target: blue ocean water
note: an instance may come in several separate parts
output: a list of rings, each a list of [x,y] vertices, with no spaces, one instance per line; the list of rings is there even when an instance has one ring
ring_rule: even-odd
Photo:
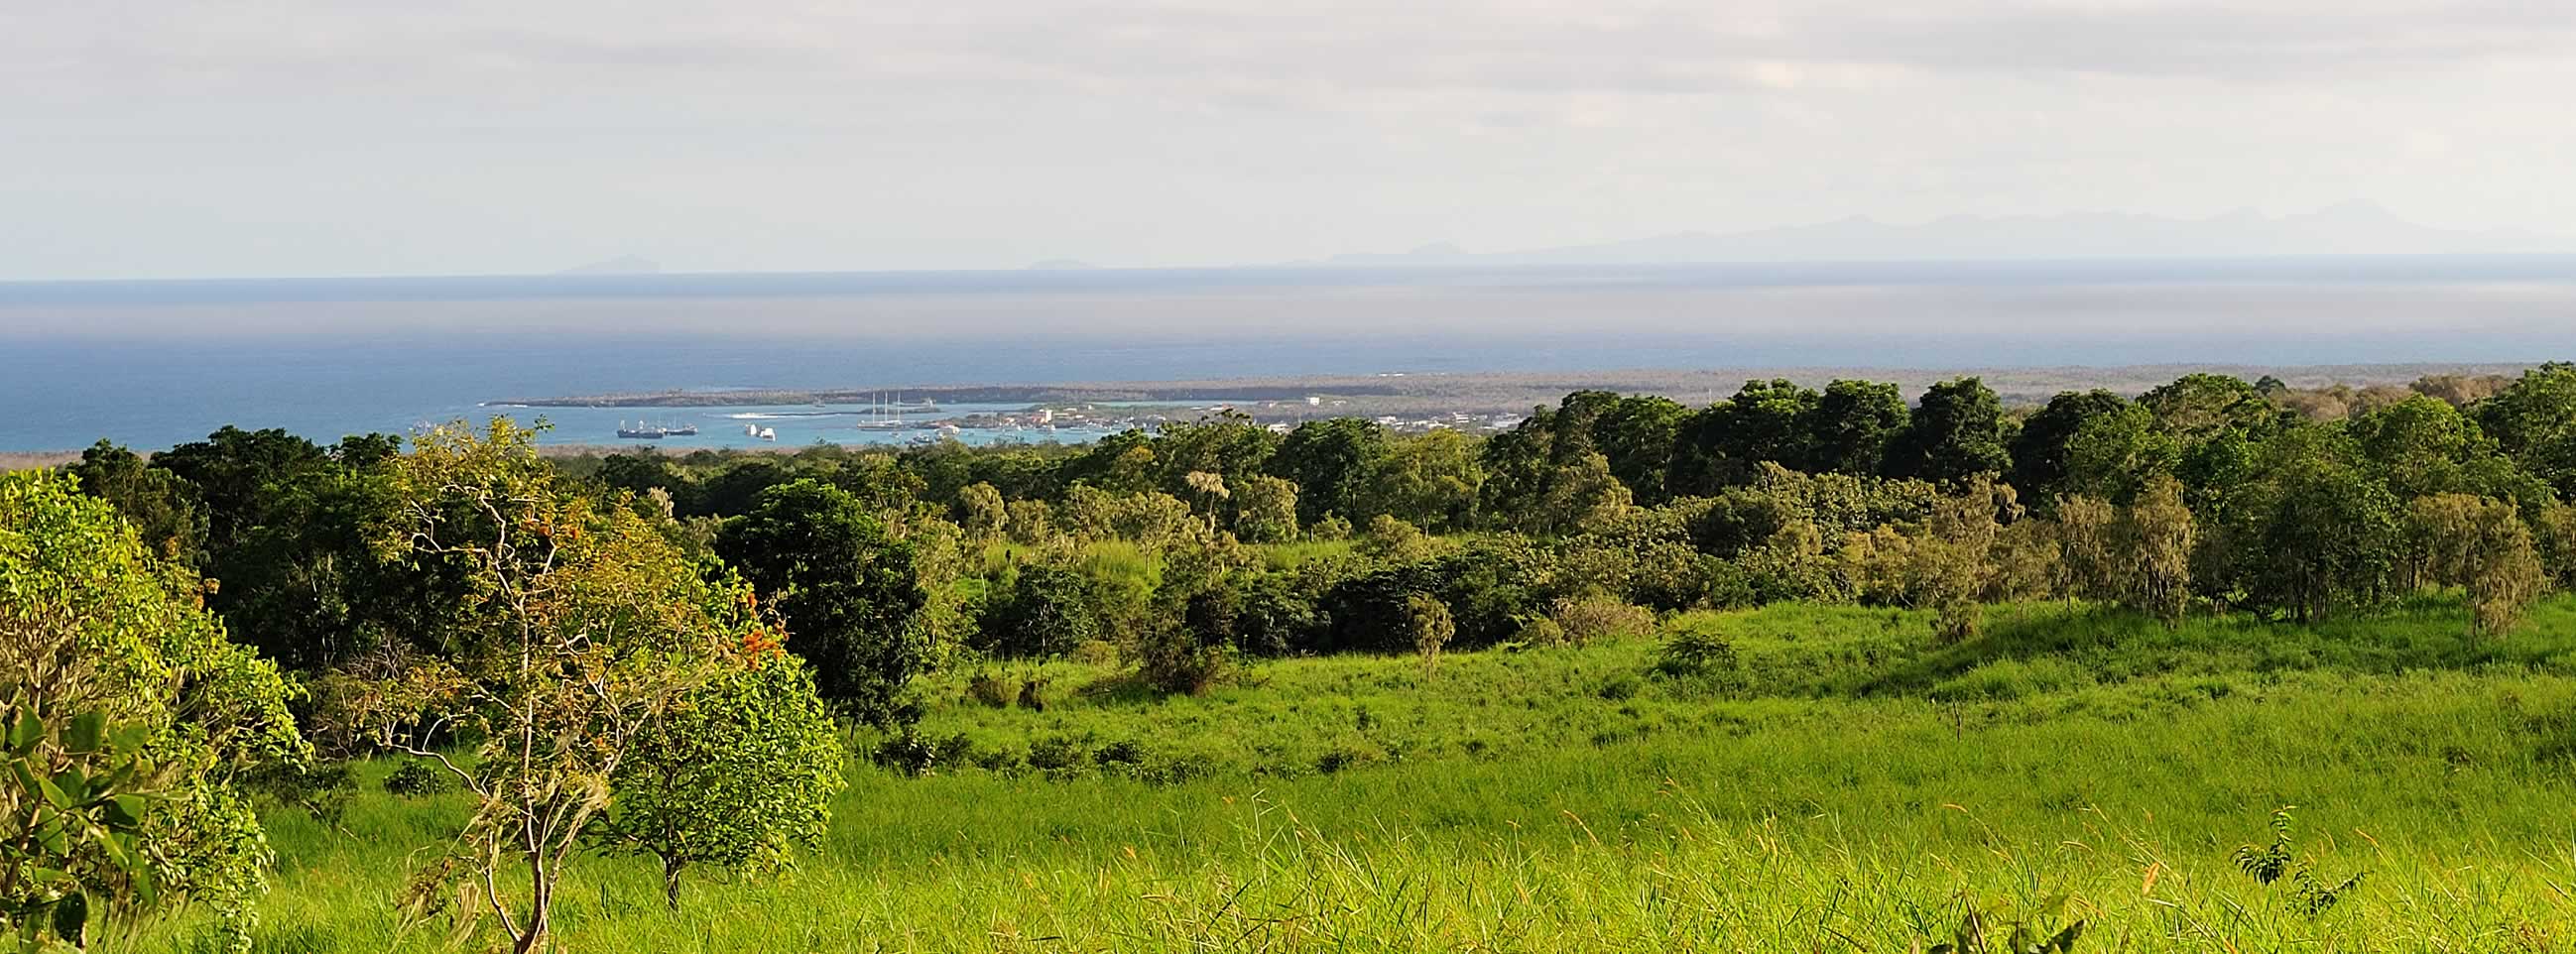
[[[503,412],[532,420],[540,411],[485,406],[515,398],[675,389],[901,387],[1331,374],[1815,367],[1908,369],[2196,363],[2534,362],[2576,355],[2576,258],[2032,264],[1624,267],[1499,270],[1265,270],[169,282],[0,283],[0,450],[72,450],[104,438],[148,449],[199,438],[223,424],[284,428],[319,439]],[[603,444],[637,409],[553,408],[551,441]],[[699,423],[702,445],[747,443],[729,408],[653,412],[658,421]],[[817,419],[779,428],[779,444],[867,439],[843,420]]]

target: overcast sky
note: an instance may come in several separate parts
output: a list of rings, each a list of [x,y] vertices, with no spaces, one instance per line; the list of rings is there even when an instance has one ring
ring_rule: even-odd
[[[2110,210],[2202,217],[2245,206],[2290,213],[2360,197],[2433,226],[2567,231],[2575,216],[2576,4],[2546,0],[2283,0],[2197,3],[1907,0],[1036,2],[1032,0],[85,0],[0,2],[0,278],[525,273],[634,253],[688,271],[1014,267],[1057,256],[1121,266],[1275,261],[1447,241],[1493,250],[1825,221]]]

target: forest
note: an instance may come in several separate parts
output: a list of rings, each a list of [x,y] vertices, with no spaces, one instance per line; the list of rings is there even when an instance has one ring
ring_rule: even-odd
[[[2441,377],[2357,393],[2194,373],[2133,397],[2094,389],[2013,408],[1973,377],[1907,395],[1889,383],[1756,381],[1704,408],[1653,396],[1577,391],[1499,434],[1396,434],[1358,417],[1272,427],[1226,412],[1084,444],[548,457],[509,419],[325,443],[239,427],[145,454],[103,441],[70,466],[0,476],[0,705],[11,770],[0,784],[0,920],[22,944],[206,950],[618,949],[791,950],[1905,950],[2566,949],[2565,829],[2576,698],[2576,488],[2576,364],[2546,364],[2514,377]]]

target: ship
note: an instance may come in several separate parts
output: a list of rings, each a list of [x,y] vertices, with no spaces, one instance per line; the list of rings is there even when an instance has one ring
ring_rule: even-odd
[[[616,433],[620,439],[660,440],[672,433],[668,428],[654,426],[640,420],[633,429],[628,427],[622,419]],[[689,433],[695,433],[693,428]]]
[[[669,428],[664,432],[669,436],[698,436],[699,430],[695,423],[690,423],[674,428]]]

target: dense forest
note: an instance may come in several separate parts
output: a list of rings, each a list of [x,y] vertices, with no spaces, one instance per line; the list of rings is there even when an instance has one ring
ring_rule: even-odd
[[[32,833],[0,869],[0,918],[73,938],[98,913],[194,899],[248,925],[264,859],[253,801],[329,791],[353,760],[399,758],[405,785],[470,792],[471,809],[405,893],[411,915],[479,921],[522,951],[543,946],[563,870],[596,851],[652,858],[675,906],[685,871],[762,869],[820,837],[848,755],[914,774],[958,756],[919,730],[929,683],[957,679],[994,706],[1042,705],[1042,687],[1001,669],[1062,658],[1118,668],[1136,693],[1196,696],[1288,657],[1394,653],[1436,673],[1446,652],[1575,646],[1653,634],[1676,614],[1788,604],[1920,610],[1934,649],[1977,640],[1993,607],[2059,601],[2118,608],[2167,628],[2219,617],[2287,627],[2366,618],[2430,594],[2465,605],[2463,639],[2500,640],[2545,593],[2576,578],[2576,365],[2549,364],[2512,379],[2429,378],[2404,391],[2318,392],[2192,374],[2141,395],[2069,391],[2036,408],[2010,409],[1974,377],[1908,395],[1873,381],[1749,381],[1733,397],[1696,409],[1665,398],[1578,391],[1500,434],[1397,434],[1355,417],[1276,428],[1224,413],[1087,444],[546,457],[509,421],[319,444],[281,431],[231,429],[148,455],[103,442],[57,473],[20,472],[0,483],[1,648],[27,675],[7,690],[8,743],[24,783],[1,804]],[[1736,683],[1756,677],[1723,634],[1669,635],[1659,665]]]

